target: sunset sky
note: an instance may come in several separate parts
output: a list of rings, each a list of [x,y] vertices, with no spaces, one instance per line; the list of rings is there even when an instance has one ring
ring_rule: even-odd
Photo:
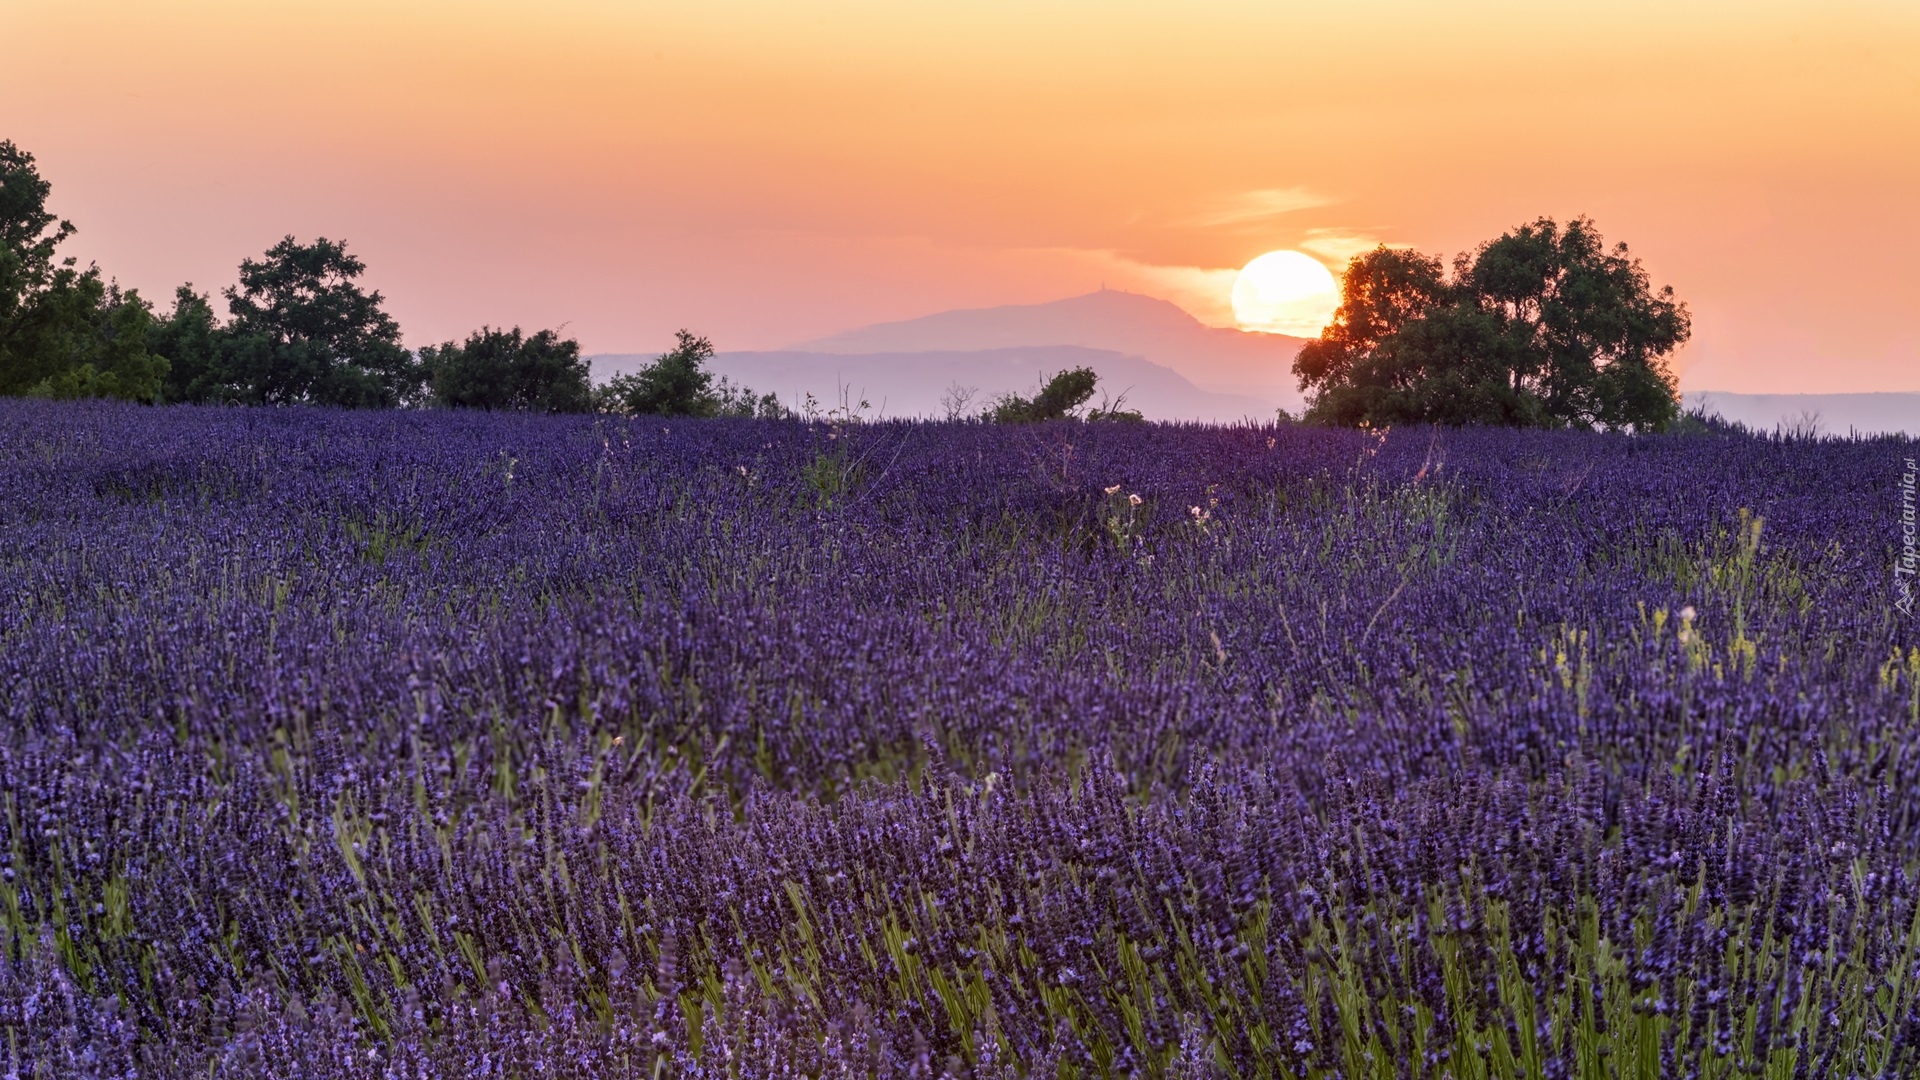
[[[1052,300],[1108,285],[1170,298],[1209,323],[1228,326],[1235,269],[1266,250],[1298,249],[1339,271],[1350,254],[1382,242],[1450,255],[1533,217],[1589,214],[1694,309],[1696,335],[1679,360],[1685,388],[1762,392],[1920,389],[1920,3],[1608,3],[1602,15],[1565,16],[1536,3],[852,3],[335,0],[311,3],[0,0],[0,132],[37,156],[57,210],[81,228],[68,250],[161,300],[182,280],[215,292],[282,235],[346,239],[416,347],[493,325],[564,326],[590,351],[661,351],[685,325],[727,350],[776,347],[864,324],[960,307]]]

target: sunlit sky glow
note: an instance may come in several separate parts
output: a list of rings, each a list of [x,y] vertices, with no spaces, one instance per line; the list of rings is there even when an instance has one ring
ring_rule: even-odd
[[[1623,2],[1577,17],[1535,4],[1015,3],[528,2],[0,0],[0,133],[38,155],[58,210],[82,229],[68,249],[156,297],[184,279],[213,290],[285,233],[347,239],[416,346],[489,324],[564,325],[591,351],[658,351],[683,324],[729,349],[775,347],[867,323],[958,307],[1044,301],[1109,285],[1169,298],[1213,325],[1231,325],[1236,270],[1267,250],[1301,250],[1337,270],[1351,254],[1383,241],[1450,256],[1533,216],[1590,214],[1693,306],[1697,333],[1682,358],[1683,385],[1756,392],[1920,389],[1919,267],[1920,5]]]
[[[1337,280],[1322,263],[1303,252],[1284,250],[1260,254],[1239,271],[1229,298],[1237,325],[1243,329],[1308,337],[1317,336],[1331,318],[1339,302]]]

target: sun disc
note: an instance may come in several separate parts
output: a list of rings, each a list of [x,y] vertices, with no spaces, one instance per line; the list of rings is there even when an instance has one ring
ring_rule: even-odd
[[[1231,299],[1235,318],[1243,329],[1310,337],[1317,336],[1330,320],[1339,303],[1338,286],[1332,274],[1320,262],[1298,251],[1278,250],[1260,255],[1248,263],[1236,277]]]

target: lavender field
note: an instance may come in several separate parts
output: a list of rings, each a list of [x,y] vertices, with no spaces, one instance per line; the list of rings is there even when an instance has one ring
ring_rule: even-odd
[[[1904,441],[1473,431],[553,418],[457,412],[164,408],[0,400],[0,1077],[1900,1077],[1920,1075],[1920,627],[1892,604]]]

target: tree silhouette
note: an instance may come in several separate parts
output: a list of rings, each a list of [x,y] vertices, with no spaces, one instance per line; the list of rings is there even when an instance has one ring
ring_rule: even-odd
[[[1689,313],[1668,288],[1653,291],[1645,271],[1623,243],[1608,250],[1590,219],[1580,217],[1562,227],[1548,217],[1526,224],[1456,259],[1450,277],[1435,257],[1382,247],[1351,260],[1343,285],[1341,306],[1319,339],[1304,346],[1293,365],[1302,387],[1313,395],[1306,419],[1336,425],[1422,423],[1662,430],[1678,416],[1678,397],[1667,359],[1690,335]]]
[[[451,342],[421,350],[420,361],[427,373],[434,402],[455,407],[546,412],[587,412],[592,406],[588,361],[582,358],[577,340],[560,338],[555,330],[543,330],[525,337],[518,326],[507,332],[486,327],[470,335],[462,345]]]
[[[399,325],[381,309],[382,294],[362,291],[355,281],[364,271],[364,264],[338,243],[322,238],[307,246],[288,236],[259,259],[241,262],[238,286],[224,290],[231,316],[219,361],[226,392],[244,403],[381,407],[409,403],[421,396],[424,372],[400,342]]]
[[[1091,367],[1082,366],[1058,372],[1046,381],[1032,398],[1010,393],[1001,395],[985,412],[984,419],[1000,423],[1024,423],[1081,417],[1079,410],[1093,397],[1099,377]],[[1140,412],[1124,409],[1124,392],[1119,398],[1108,400],[1085,414],[1084,418],[1091,421],[1138,421],[1142,419]]]
[[[81,271],[73,257],[59,258],[55,249],[76,231],[71,223],[57,218],[45,207],[51,184],[39,175],[33,156],[10,141],[0,141],[0,394],[54,397],[114,397],[151,402],[158,395],[168,363],[147,350],[151,310],[134,290],[121,290],[92,267]]]
[[[748,387],[731,384],[725,377],[717,379],[704,366],[714,358],[714,347],[708,339],[682,329],[676,333],[676,346],[639,372],[615,377],[596,391],[597,406],[607,411],[639,415],[780,419],[792,416],[773,393],[757,395]]]

